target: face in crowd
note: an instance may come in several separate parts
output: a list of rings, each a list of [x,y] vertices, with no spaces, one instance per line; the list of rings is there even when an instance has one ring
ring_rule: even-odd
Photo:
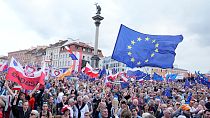
[[[23,102],[23,111],[27,111],[29,106],[29,105],[28,101],[24,101],[26,102]]]
[[[108,118],[108,112],[107,108],[103,108],[105,109],[101,109],[101,114],[102,118]]]

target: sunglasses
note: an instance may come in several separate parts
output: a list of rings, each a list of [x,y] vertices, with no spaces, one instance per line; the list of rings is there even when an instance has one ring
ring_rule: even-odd
[[[137,110],[132,110],[132,112],[135,112]]]
[[[121,104],[125,104],[127,103],[123,101],[122,103],[121,101]]]
[[[43,102],[43,104],[48,104],[48,102]]]
[[[31,116],[36,115],[34,113],[30,113]]]

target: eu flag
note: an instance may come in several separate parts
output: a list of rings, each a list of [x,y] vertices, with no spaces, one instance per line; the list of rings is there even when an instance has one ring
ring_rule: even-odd
[[[164,81],[164,78],[156,73],[154,73],[153,76],[153,80],[158,81]]]
[[[117,39],[114,50],[111,58],[126,64],[127,66],[132,68],[137,67],[142,67],[147,66],[165,68],[173,68],[173,65],[176,53],[175,54],[175,50],[178,44],[183,40],[183,36],[181,35],[172,36],[166,35],[154,35],[144,34],[133,30],[123,25],[121,25]]]

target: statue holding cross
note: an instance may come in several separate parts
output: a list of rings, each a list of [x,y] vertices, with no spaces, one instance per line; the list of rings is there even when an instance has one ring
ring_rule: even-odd
[[[95,3],[97,12],[95,13],[98,15],[102,14],[101,13],[101,9],[100,5],[97,4],[99,3]]]

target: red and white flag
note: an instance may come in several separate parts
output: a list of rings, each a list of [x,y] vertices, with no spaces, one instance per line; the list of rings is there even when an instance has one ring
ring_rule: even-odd
[[[9,62],[7,61],[6,61],[2,64],[0,64],[0,72],[1,72],[7,69],[8,67],[7,63]]]
[[[118,74],[119,78],[120,76],[124,82],[128,82],[128,78],[127,78],[125,73],[123,72],[122,72]]]
[[[83,68],[83,72],[89,76],[93,78],[97,78],[99,75],[98,71],[94,70],[89,64],[90,63],[86,63],[86,67]]]
[[[8,72],[6,76],[6,79],[17,83],[21,86],[22,86],[23,89],[29,90],[33,90],[39,82],[42,85],[44,85],[45,71],[45,63],[41,70],[34,72],[34,76],[33,77],[29,77],[25,74],[24,70],[19,62],[17,62],[12,56],[11,61],[9,67]]]

